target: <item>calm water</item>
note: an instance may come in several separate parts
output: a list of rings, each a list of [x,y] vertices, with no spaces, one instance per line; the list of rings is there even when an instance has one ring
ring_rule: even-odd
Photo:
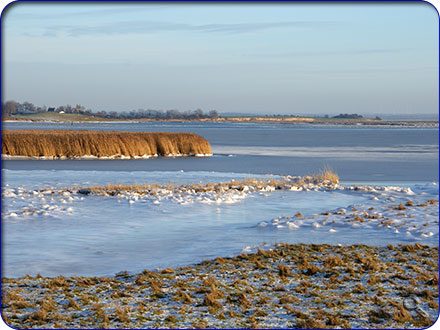
[[[71,124],[49,123],[6,123],[2,128],[13,129],[76,129],[99,130],[191,132],[201,135],[211,142],[214,156],[209,158],[199,158],[134,160],[28,161],[2,161],[2,168],[31,170],[36,169],[46,169],[134,171],[175,171],[173,170],[231,172],[265,174],[288,174],[299,175],[315,173],[327,166],[335,170],[343,181],[438,181],[439,163],[438,159],[439,143],[439,128],[409,128],[355,127],[331,127],[302,124],[209,123],[161,123],[79,123]]]

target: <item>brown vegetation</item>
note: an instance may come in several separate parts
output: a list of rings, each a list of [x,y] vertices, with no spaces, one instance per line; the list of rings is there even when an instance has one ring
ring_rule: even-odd
[[[150,133],[146,132],[88,131],[60,130],[6,130],[2,132],[2,142],[1,151],[2,155],[36,157],[64,157],[71,158],[89,155],[99,157],[106,157],[123,156],[136,157],[158,155],[185,155],[212,154],[209,142],[200,136],[190,133],[170,133],[158,132]]]
[[[290,276],[292,275],[288,266],[281,264],[279,264],[278,268],[279,272],[279,276],[281,277],[285,277]]]
[[[18,279],[2,279],[2,315],[5,321],[16,328],[226,328],[303,328],[307,329],[342,328],[424,328],[432,324],[438,314],[438,246],[432,247],[419,244],[379,247],[361,245],[341,246],[321,244],[282,244],[274,245],[272,250],[259,250],[255,253],[203,261],[198,264],[180,268],[152,271],[146,270],[136,276],[123,271],[114,277],[85,278],[81,277],[61,277],[51,278],[26,276]],[[418,308],[414,309],[404,301],[409,297]],[[257,260],[264,268],[255,267]]]
[[[218,309],[222,307],[221,303],[217,301],[217,300],[214,294],[213,293],[209,293],[205,295],[205,298],[203,303],[204,305],[212,307]]]
[[[327,267],[332,267],[343,266],[344,264],[343,260],[338,256],[340,255],[329,255],[324,261],[324,266]]]
[[[92,195],[115,196],[122,192],[130,192],[142,195],[157,195],[159,191],[163,190],[170,191],[174,194],[189,193],[193,194],[211,192],[222,193],[233,190],[238,191],[265,191],[269,188],[276,190],[288,190],[294,187],[300,187],[309,183],[314,182],[314,184],[321,184],[326,187],[332,189],[333,187],[328,185],[328,182],[320,182],[316,176],[308,176],[303,180],[277,180],[271,179],[267,180],[249,179],[241,181],[235,181],[212,183],[190,183],[181,185],[163,184],[165,185],[153,184],[132,184],[128,185],[114,184],[108,184],[104,186],[93,186],[83,187],[83,186],[68,188],[62,188],[61,192],[67,191],[68,192],[76,191],[78,194],[87,195],[94,194]],[[263,255],[274,253],[269,251],[258,251]],[[298,211],[295,217],[303,217],[303,215]],[[218,257],[218,264],[225,261]],[[40,190],[45,191],[51,190],[51,188],[44,188]],[[166,273],[169,270],[161,270]]]
[[[328,181],[334,184],[339,184],[339,176],[333,171],[329,169],[324,169],[323,171],[314,176],[318,182]]]

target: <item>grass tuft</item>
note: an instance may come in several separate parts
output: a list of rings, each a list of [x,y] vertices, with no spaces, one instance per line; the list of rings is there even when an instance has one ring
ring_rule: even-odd
[[[68,286],[68,282],[66,280],[64,276],[60,275],[61,276],[58,276],[49,281],[46,285],[47,288],[53,288],[66,287]]]
[[[210,307],[212,307],[216,309],[220,309],[222,306],[220,302],[216,299],[216,297],[215,293],[211,292],[206,294],[203,303],[203,305]]]
[[[331,267],[344,266],[345,264],[341,258],[337,255],[330,255],[332,256],[328,256],[324,261],[324,266],[327,267]]]
[[[77,302],[73,299],[69,299],[68,303],[68,307],[70,307],[77,310],[81,309]]]
[[[395,321],[403,323],[413,321],[413,319],[408,311],[402,306],[400,306],[400,308],[395,310],[393,313],[393,317]]]
[[[325,169],[316,175],[315,176],[316,180],[320,182],[327,181],[334,184],[339,184],[339,176],[334,172],[330,169]]]
[[[47,317],[47,311],[43,309],[40,309],[31,314],[30,318],[37,321],[46,321]]]
[[[291,276],[292,274],[288,266],[282,265],[284,264],[279,264],[278,267],[279,276],[285,278],[283,277]]]
[[[312,264],[311,263],[307,269],[305,274],[311,276],[311,275],[315,275],[316,273],[321,272],[321,269],[315,265]]]
[[[154,280],[150,280],[150,285],[151,291],[153,296],[160,298],[163,298],[165,295],[161,286],[161,283]]]
[[[309,318],[305,319],[297,319],[296,324],[296,328],[299,329],[326,329],[327,327],[322,321],[316,320],[312,318]]]
[[[129,321],[129,314],[128,316],[129,311],[128,307],[126,307],[123,309],[119,308],[121,307],[116,307],[114,314],[114,318],[119,321],[121,322],[125,322]]]
[[[186,292],[179,289],[174,296],[174,300],[181,301],[182,301],[185,303],[190,304],[194,302],[190,295]]]

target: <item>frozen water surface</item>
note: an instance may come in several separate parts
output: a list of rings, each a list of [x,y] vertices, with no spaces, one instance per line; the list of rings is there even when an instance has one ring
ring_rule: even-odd
[[[26,161],[11,160],[2,162],[2,168],[28,170],[68,170],[175,171],[181,170],[190,171],[240,172],[244,173],[307,175],[317,172],[327,165],[338,173],[342,180],[367,181],[382,179],[392,181],[438,181],[439,165],[439,132],[438,127],[403,127],[346,126],[299,124],[192,122],[89,123],[45,123],[11,122],[4,124],[3,128],[10,129],[80,129],[91,130],[146,131],[189,132],[201,135],[211,143],[214,156],[205,158],[182,158],[172,159],[162,158],[143,160],[66,160],[61,162],[32,160]]]
[[[395,210],[397,204],[410,202],[423,205],[429,199],[438,200],[438,186],[429,182],[438,182],[438,127],[335,127],[301,124],[211,123],[5,123],[3,129],[70,129],[189,132],[199,134],[210,141],[215,156],[206,158],[161,158],[145,160],[67,160],[63,161],[15,160],[2,161],[2,276],[45,275],[111,275],[122,270],[133,272],[151,268],[191,264],[208,258],[252,251],[258,246],[277,242],[393,244],[408,242],[438,245],[438,204]],[[39,189],[114,184],[170,183],[176,185],[188,182],[213,182],[259,178],[277,178],[277,174],[303,175],[316,173],[327,165],[337,172],[347,187],[332,191],[281,191],[254,193],[234,193],[217,199],[209,194],[197,194],[183,198],[176,196],[139,196],[126,194],[122,197],[84,196],[73,193],[42,193]],[[380,185],[373,189],[348,189],[350,185],[362,183],[369,186]],[[367,212],[374,218],[362,223],[352,219]],[[320,214],[330,210],[329,216]],[[295,217],[299,211],[304,217]]]
[[[5,180],[3,190],[3,276],[21,276],[28,273],[34,275],[38,273],[46,276],[67,275],[111,275],[121,270],[140,271],[146,268],[166,267],[195,263],[207,258],[229,255],[251,250],[264,243],[291,242],[347,244],[356,243],[381,244],[420,241],[433,245],[438,239],[438,224],[426,231],[426,237],[422,237],[421,233],[410,236],[404,233],[393,234],[376,226],[358,226],[342,221],[346,216],[335,216],[335,223],[326,223],[319,216],[323,211],[354,207],[349,205],[380,207],[390,202],[398,203],[409,199],[422,202],[431,198],[438,198],[438,187],[434,184],[413,184],[411,190],[397,187],[378,187],[373,191],[351,190],[347,189],[331,191],[280,191],[253,193],[229,198],[216,202],[201,194],[185,200],[164,196],[153,197],[131,196],[125,198],[106,196],[84,196],[68,192],[49,194],[39,191],[41,187],[69,187],[81,185],[103,185],[109,183],[161,183],[214,182],[244,179],[250,177],[268,178],[272,176],[258,176],[247,174],[204,172],[142,172],[76,171],[32,171],[32,175],[25,171],[2,170]],[[302,221],[293,217],[298,211],[305,217]],[[427,221],[423,218],[414,221]]]

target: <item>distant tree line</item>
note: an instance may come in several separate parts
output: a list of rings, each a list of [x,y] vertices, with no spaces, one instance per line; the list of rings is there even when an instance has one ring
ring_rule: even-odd
[[[40,107],[28,102],[21,103],[14,101],[1,102],[1,111],[2,117],[6,117],[16,115],[21,115],[44,112],[52,112],[65,113],[80,114],[104,118],[111,119],[181,119],[185,120],[202,119],[215,119],[219,116],[217,110],[212,110],[206,113],[200,109],[183,111],[183,112],[176,110],[150,110],[140,109],[127,112],[119,112],[113,111],[109,112],[102,110],[94,112],[90,109],[86,109],[84,106],[77,104],[76,106],[66,105],[55,107]]]
[[[342,114],[342,113],[336,116],[331,117],[333,118],[338,119],[362,119],[363,117],[362,115],[356,114],[347,114],[349,113]]]
[[[354,113],[356,114],[346,114],[348,113],[342,114],[342,113],[336,116],[331,117],[333,118],[338,119],[362,119],[365,118],[361,115]],[[377,116],[373,119],[377,120],[381,120],[383,119],[378,116]],[[327,116],[326,116],[327,118],[329,117]]]
[[[106,118],[125,119],[181,119],[185,120],[204,119],[215,119],[219,116],[216,110],[212,110],[206,113],[200,109],[193,110],[189,110],[182,112],[174,109],[165,111],[161,110],[155,110],[147,109],[149,110],[140,109],[138,110],[133,110],[129,112],[123,112],[119,113],[115,112],[106,113],[105,111],[100,111],[93,115]]]
[[[43,106],[36,106],[32,103],[28,102],[21,103],[11,100],[13,101],[1,102],[1,112],[2,116],[20,115],[27,114],[37,113],[49,111],[54,112],[74,113],[83,114],[92,114],[91,109],[85,110],[85,107],[78,104],[74,107],[70,105],[61,106],[54,108]]]
[[[31,103],[27,102],[21,103],[14,101],[9,101],[5,102],[1,102],[1,112],[2,116],[7,115],[5,116],[17,114],[32,113],[43,112],[48,110],[45,106],[41,107],[38,107]]]

